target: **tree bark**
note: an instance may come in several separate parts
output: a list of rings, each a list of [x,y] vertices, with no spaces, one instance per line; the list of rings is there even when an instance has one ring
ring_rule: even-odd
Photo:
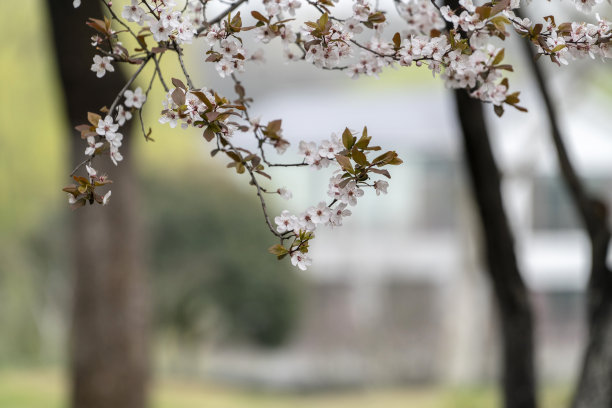
[[[527,289],[518,269],[514,248],[513,236],[509,226],[501,194],[501,177],[492,151],[486,126],[482,104],[468,95],[464,90],[454,91],[458,116],[461,126],[464,143],[464,153],[482,230],[482,238],[488,273],[491,282],[500,322],[502,350],[502,377],[503,399],[505,408],[536,408],[536,386],[534,364],[534,340],[532,310]]]
[[[544,104],[550,128],[550,132],[561,172],[562,178],[590,241],[591,247],[591,267],[587,292],[587,305],[589,336],[580,378],[572,404],[573,408],[612,408],[612,285],[611,272],[607,264],[608,251],[611,235],[608,223],[608,209],[604,201],[588,192],[574,167],[566,148],[557,116],[541,69],[535,59],[535,54],[529,42],[523,41],[526,54]]]
[[[128,159],[115,168],[107,157],[96,158],[93,165],[101,173],[106,173],[116,182],[111,185],[113,193],[109,206],[103,207],[98,205],[82,207],[71,214],[75,277],[71,350],[71,378],[72,384],[71,405],[75,408],[145,408],[148,373],[148,291],[143,260],[141,224],[139,220],[137,185],[131,159],[131,141],[126,136],[121,151]],[[116,71],[98,80],[90,69],[95,52],[88,39],[95,33],[84,23],[89,16],[98,18],[103,14],[98,1],[84,1],[80,8],[74,9],[71,1],[47,0],[52,31],[68,121],[71,127],[86,122],[87,111],[96,112],[105,104],[109,106],[126,80],[115,63]],[[71,162],[76,164],[83,161],[85,145],[76,131],[70,131]],[[121,130],[127,134],[127,127]]]

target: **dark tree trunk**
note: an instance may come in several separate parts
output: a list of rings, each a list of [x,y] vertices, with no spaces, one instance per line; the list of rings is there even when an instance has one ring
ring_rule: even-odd
[[[483,248],[487,266],[487,271],[492,285],[494,297],[499,315],[502,345],[502,378],[504,407],[509,408],[532,408],[536,406],[536,391],[534,361],[534,341],[532,311],[528,291],[519,272],[515,256],[513,236],[509,226],[501,194],[501,177],[491,147],[481,103],[470,97],[465,90],[454,91],[458,116],[463,134],[465,158],[479,217],[481,222]]]
[[[111,185],[113,193],[109,206],[86,206],[72,213],[72,224],[75,282],[71,354],[72,404],[73,408],[145,408],[148,371],[148,294],[141,245],[142,235],[139,222],[137,188],[131,156],[131,144],[127,133],[121,150],[126,159],[115,168],[108,157],[95,158],[93,165],[99,172],[106,173],[116,182]],[[85,0],[79,9],[74,9],[70,0],[48,0],[53,35],[69,125],[86,124],[87,112],[98,112],[102,106],[110,104],[126,79],[115,63],[116,71],[98,80],[90,69],[95,51],[88,40],[95,33],[84,24],[88,17],[99,18],[102,14],[100,2]],[[85,145],[76,131],[71,130],[69,134],[71,145],[71,162],[75,164],[83,161]]]
[[[528,41],[524,41],[524,48],[545,106],[553,144],[556,152],[563,180],[591,243],[591,268],[587,293],[587,304],[589,335],[588,344],[584,357],[582,371],[572,405],[575,408],[612,408],[612,285],[611,272],[607,264],[607,259],[611,233],[608,224],[608,210],[603,200],[593,196],[586,190],[573,165],[566,148],[553,104],[541,69],[535,60],[535,54]]]

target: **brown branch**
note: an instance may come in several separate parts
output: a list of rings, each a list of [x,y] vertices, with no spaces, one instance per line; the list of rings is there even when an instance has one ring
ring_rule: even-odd
[[[189,73],[188,73],[183,60],[182,55],[182,50],[176,42],[173,42],[174,46],[174,50],[176,51],[180,65],[184,75],[185,75],[187,82],[188,85],[190,89],[195,89],[195,87],[192,82]]]
[[[122,97],[124,93],[135,80],[147,64],[151,58],[152,54],[145,59],[138,69],[126,83],[120,91],[116,97],[108,111],[108,115],[112,115],[114,110],[119,102],[120,98]]]
[[[523,41],[523,46],[536,81],[540,95],[544,103],[547,117],[551,132],[551,135],[562,175],[580,217],[590,237],[593,237],[601,227],[598,218],[593,216],[592,200],[588,195],[571,161],[562,136],[557,115],[554,108],[542,71],[535,59],[537,52],[533,49],[528,41]]]
[[[167,86],[160,68],[159,63],[161,60],[161,56],[162,58],[161,54],[158,60],[155,56],[153,56],[153,60],[155,64],[157,73],[161,83],[165,91],[168,92],[169,90],[168,86]]]
[[[242,161],[241,165],[242,164],[248,172],[251,178],[251,182],[256,188],[257,192],[261,205],[266,224],[272,233],[276,236],[281,239],[281,243],[285,239],[282,234],[275,230],[271,223],[270,219],[267,212],[267,208],[265,200],[263,196],[263,189],[259,184],[254,173],[254,172],[246,161]],[[242,157],[238,149],[233,146],[229,140],[225,139],[226,143],[238,156]]]
[[[138,37],[136,35],[127,24],[120,19],[116,14],[112,8],[113,7],[106,2],[108,1],[103,0],[104,5],[105,5],[111,14],[113,18],[117,21],[135,38],[139,45],[141,41],[138,41]],[[142,47],[146,49],[144,46]]]

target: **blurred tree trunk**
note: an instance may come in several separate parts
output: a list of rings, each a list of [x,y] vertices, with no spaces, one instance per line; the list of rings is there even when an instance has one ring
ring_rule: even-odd
[[[500,319],[502,350],[502,378],[504,407],[509,408],[532,408],[536,406],[536,391],[534,361],[534,340],[532,310],[529,299],[529,294],[518,269],[514,248],[514,241],[508,222],[501,194],[501,178],[490,144],[481,102],[470,97],[465,90],[454,91],[458,117],[462,130],[466,162],[479,217],[481,222],[483,248],[487,266],[487,270],[492,286],[495,300]]]
[[[108,174],[116,182],[111,185],[113,193],[109,206],[84,207],[72,213],[72,251],[74,255],[75,283],[71,353],[72,407],[77,408],[145,408],[148,371],[148,293],[143,263],[142,236],[138,211],[137,185],[132,165],[130,137],[125,137],[121,153],[128,158],[115,168],[107,157],[97,158],[93,164],[99,172]],[[105,104],[110,105],[126,79],[119,69],[98,80],[90,69],[95,52],[88,39],[95,33],[84,24],[88,17],[101,17],[100,1],[84,1],[81,7],[75,10],[71,1],[48,0],[58,67],[70,126],[86,123],[87,111],[96,112]],[[71,146],[71,162],[76,164],[83,160],[85,145],[75,130],[70,130],[69,135]],[[122,131],[128,133],[127,127]]]
[[[575,408],[612,408],[612,285],[611,272],[607,264],[607,260],[611,233],[608,223],[608,208],[603,200],[590,194],[585,187],[575,169],[565,146],[557,116],[541,69],[536,62],[534,52],[529,42],[523,40],[524,48],[545,106],[551,134],[563,180],[589,238],[591,246],[591,268],[587,292],[587,304],[589,335],[588,344],[584,357],[582,371],[572,405]]]
[[[519,271],[514,250],[514,240],[508,221],[501,193],[501,177],[492,150],[484,116],[482,103],[470,97],[466,90],[456,90],[454,93],[458,117],[462,132],[465,158],[479,217],[481,222],[483,248],[489,275],[498,312],[501,331],[502,355],[501,362],[503,403],[505,408],[535,408],[537,404],[537,391],[535,373],[534,323],[528,290]],[[454,9],[460,8],[459,0],[445,0],[444,3]],[[453,26],[447,23],[449,30]]]

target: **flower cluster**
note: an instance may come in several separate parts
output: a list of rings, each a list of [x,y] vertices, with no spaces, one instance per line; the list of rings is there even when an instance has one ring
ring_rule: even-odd
[[[111,194],[110,190],[102,196],[95,191],[97,188],[113,182],[105,175],[98,175],[96,170],[88,165],[86,165],[86,170],[88,174],[88,177],[73,176],[73,180],[78,184],[72,184],[62,189],[68,194],[68,202],[74,210],[75,209],[83,206],[88,203],[92,204],[97,201],[100,204],[105,205],[109,202]]]
[[[331,139],[323,141],[318,145],[314,142],[309,142],[301,141],[299,145],[299,151],[304,157],[304,162],[310,166],[319,169],[328,167],[334,161],[337,154],[344,150],[342,143],[336,135],[333,132],[330,138]]]
[[[597,24],[572,22],[557,25],[553,16],[546,17],[544,23],[535,24],[528,19],[521,19],[511,12],[504,13],[511,22],[517,33],[531,40],[540,54],[549,56],[554,63],[568,65],[568,59],[582,59],[586,57],[595,58],[612,58],[612,48],[610,44],[612,37],[611,22],[596,14]]]
[[[348,128],[343,131],[341,142],[334,133],[329,140],[321,142],[318,146],[313,142],[300,142],[300,151],[304,156],[304,162],[318,169],[332,165],[338,166],[336,172],[329,180],[328,196],[333,200],[328,204],[322,201],[297,215],[285,210],[275,218],[276,232],[281,236],[281,243],[270,248],[269,251],[280,258],[290,254],[293,265],[305,270],[312,260],[307,256],[309,241],[314,238],[314,233],[319,226],[337,227],[342,226],[344,217],[350,216],[352,212],[347,207],[357,205],[357,200],[365,194],[363,188],[373,188],[378,195],[387,193],[388,182],[382,180],[370,181],[374,174],[381,175],[390,178],[388,171],[381,168],[387,165],[396,165],[402,162],[395,152],[389,151],[369,161],[368,154],[381,148],[377,146],[370,146],[370,138],[365,127],[359,140]],[[288,248],[283,245],[284,240],[291,240]]]
[[[179,44],[184,43],[191,43],[196,33],[193,23],[192,25],[193,18],[185,17],[181,11],[173,10],[177,3],[172,0],[153,0],[153,5],[149,9],[145,9],[140,6],[141,2],[138,0],[132,0],[130,5],[123,6],[122,17],[130,22],[134,22],[141,26],[146,26],[152,34],[155,41],[174,41]],[[196,8],[194,4],[191,4],[190,11]]]
[[[435,5],[429,0],[411,0],[406,2],[396,2],[396,6],[399,14],[405,21],[407,25],[403,35],[427,35],[433,30],[443,30],[445,27],[445,23]]]
[[[177,88],[170,89],[162,103],[164,108],[159,119],[162,124],[168,123],[171,128],[175,128],[179,122],[184,130],[190,127],[204,129],[204,137],[209,141],[219,134],[229,138],[238,128],[237,123],[228,120],[231,116],[237,114],[234,110],[238,107],[206,88],[189,90],[180,80],[174,78],[173,82]]]
[[[337,67],[341,60],[352,55],[351,47],[349,43],[353,35],[351,32],[345,30],[346,27],[337,22],[333,22],[328,19],[328,15],[324,14],[317,22],[306,22],[304,44],[306,51],[305,60],[311,63],[318,67],[330,68]]]

